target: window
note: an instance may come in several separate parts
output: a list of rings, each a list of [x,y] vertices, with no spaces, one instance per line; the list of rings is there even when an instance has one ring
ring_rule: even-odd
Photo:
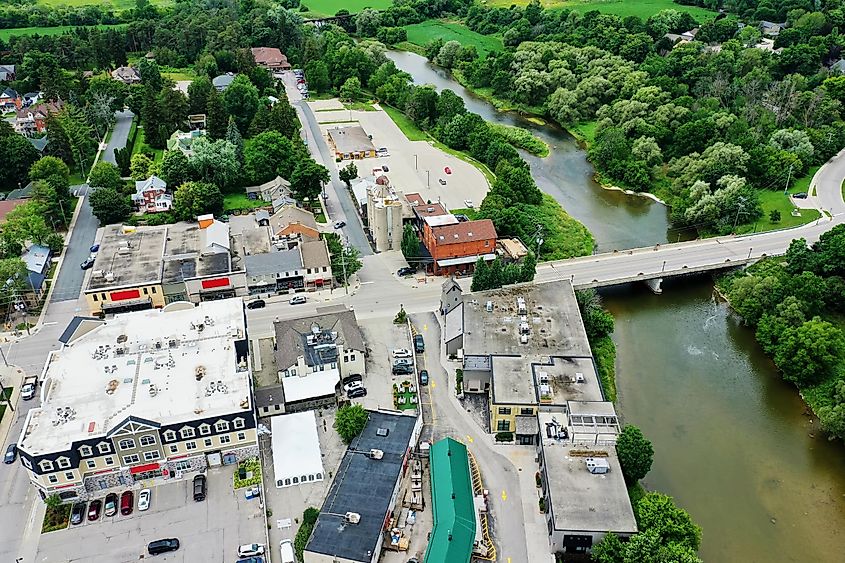
[[[350,361],[354,362],[356,359],[356,358],[355,354],[351,354],[350,357]]]
[[[178,452],[178,445],[170,445],[169,447],[170,453],[172,453],[174,454]]]
[[[224,420],[220,420],[215,423],[215,429],[218,433],[221,432],[227,432],[229,429],[229,422]]]
[[[206,447],[211,447],[212,445],[212,439],[210,438],[206,438],[204,441],[205,448]]]
[[[322,480],[323,478],[323,477],[322,473],[318,473],[317,472],[316,477],[318,480]]]
[[[88,469],[95,469],[96,465],[96,462],[93,460],[87,460],[87,465]]]
[[[172,441],[176,439],[176,432],[172,430],[166,430],[164,433],[164,440],[170,442],[168,441]]]
[[[241,429],[245,427],[245,422],[243,418],[235,418],[233,422],[235,430],[236,429]]]
[[[151,450],[153,451],[148,451],[143,454],[145,462],[146,461],[152,461],[156,460],[160,458],[160,453],[156,450]]]
[[[137,463],[141,460],[139,454],[131,454],[126,456],[125,456],[121,459],[123,459],[123,464],[126,465]]]
[[[45,472],[47,471],[51,471],[54,469],[53,462],[49,460],[42,460],[39,464],[40,469]]]
[[[184,427],[180,430],[180,434],[183,439],[189,438],[193,438],[195,436],[195,432],[193,428],[189,427]]]
[[[197,447],[196,443],[192,441],[190,442],[186,442],[185,445],[187,450],[195,450]]]
[[[274,410],[276,411],[280,411],[281,407],[281,405],[277,405],[279,404],[275,405],[274,406]]]
[[[57,460],[57,464],[59,468],[64,469],[69,468],[71,464],[69,458],[65,457],[59,457]]]
[[[157,293],[157,289],[154,285],[151,289],[151,291],[154,295],[155,294]]]
[[[244,441],[246,440],[246,436],[244,432],[239,432],[237,435],[238,442],[239,441]]]
[[[291,482],[290,478],[287,478],[284,480],[285,486],[289,486],[291,483]]]
[[[331,362],[331,366],[330,364],[331,369],[336,369],[337,365],[335,362]]]
[[[502,432],[509,432],[510,430],[510,421],[508,420],[499,420],[497,424],[497,431]]]
[[[532,408],[521,408],[520,413],[522,415],[533,415],[534,413],[534,409]]]
[[[298,484],[299,482],[299,481],[298,477],[293,477],[293,484]]]
[[[136,446],[134,439],[129,438],[131,439],[123,439],[119,441],[118,445],[121,450],[134,449]]]
[[[65,475],[66,480],[74,480],[75,478],[74,474],[71,472],[66,472]]]
[[[141,437],[139,441],[141,446],[146,446],[155,445],[156,441],[155,436],[151,435],[146,435]]]
[[[199,431],[200,435],[209,435],[211,432],[211,428],[209,424],[205,423],[204,423],[199,426]]]
[[[54,475],[49,475],[48,478],[49,483],[54,484],[58,482],[58,480],[56,476]]]
[[[32,468],[32,464],[29,459],[28,459],[24,457],[21,458],[23,463],[23,464],[26,468],[31,470]]]
[[[295,368],[291,368],[289,371],[291,376],[295,376],[297,375],[296,370]]]
[[[312,474],[308,476],[308,481],[310,482],[314,481],[314,475]]]
[[[91,447],[88,445],[84,445],[79,448],[79,450],[80,456],[85,457],[91,456],[93,452]]]
[[[112,456],[108,456],[104,458],[105,464],[108,466],[113,465],[114,461],[113,457]]]
[[[498,410],[498,414],[503,415],[510,415],[512,410],[510,407],[499,407]]]
[[[175,465],[175,469],[178,471],[186,471],[190,469],[191,467],[190,461],[184,460],[180,461],[178,461]]]
[[[110,451],[110,447],[108,443],[106,442],[101,442],[97,444],[98,453],[102,454],[109,453]]]
[[[222,444],[227,444],[231,442],[231,439],[229,435],[222,435],[219,437],[221,445]]]
[[[98,297],[97,294],[93,294],[93,301],[96,302],[98,301]]]
[[[147,287],[143,288],[143,293],[144,295],[148,295],[148,294],[149,291]]]

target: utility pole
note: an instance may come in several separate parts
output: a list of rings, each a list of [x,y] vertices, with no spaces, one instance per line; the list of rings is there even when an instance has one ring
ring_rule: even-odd
[[[791,179],[791,173],[793,166],[794,165],[790,165],[788,171],[788,173],[785,187],[784,191],[785,195],[788,192],[790,179]]]
[[[741,213],[745,214],[744,209],[746,201],[745,197],[741,197],[739,198],[740,202],[738,206],[734,224],[731,232],[735,232],[736,227],[738,222],[738,218],[740,214]]]

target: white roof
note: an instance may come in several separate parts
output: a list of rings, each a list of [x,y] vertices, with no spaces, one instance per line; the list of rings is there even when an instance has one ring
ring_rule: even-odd
[[[203,236],[203,253],[215,246],[223,249],[230,250],[229,225],[215,219],[212,224],[202,230]]]
[[[454,215],[450,214],[442,215],[428,216],[424,217],[424,221],[431,227],[449,225],[457,224],[459,221]]]
[[[323,474],[322,457],[318,435],[316,417],[314,411],[306,411],[297,413],[275,416],[271,418],[272,444],[272,451],[275,481],[282,481],[286,478],[300,477],[307,475]]]
[[[153,175],[148,178],[148,179],[135,182],[136,190],[139,193],[151,188],[162,189],[166,189],[166,182],[157,176]]]
[[[48,395],[41,407],[30,410],[18,445],[33,455],[67,450],[73,441],[105,436],[130,416],[164,425],[237,412],[251,413],[249,364],[247,354],[238,362],[235,342],[246,339],[242,299],[203,302],[187,310],[149,310],[118,315],[48,357],[43,380]]]
[[[327,369],[327,370],[310,373],[304,376],[293,376],[283,377],[281,381],[284,391],[285,403],[292,402],[313,398],[323,397],[334,393],[336,386],[340,379],[339,373],[337,369]]]

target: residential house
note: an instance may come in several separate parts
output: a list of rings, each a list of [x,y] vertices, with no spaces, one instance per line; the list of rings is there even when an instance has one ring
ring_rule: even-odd
[[[111,75],[114,79],[122,82],[128,85],[137,84],[141,82],[141,77],[138,71],[134,67],[128,66],[121,66],[112,71]]]
[[[212,81],[214,88],[219,92],[225,91],[235,78],[235,74],[229,72],[215,77]]]
[[[52,254],[49,248],[45,246],[34,244],[27,248],[21,256],[22,261],[26,264],[27,272],[27,289],[31,291],[32,295],[32,302],[38,302],[42,297],[44,286],[50,267]]]
[[[785,23],[777,23],[763,20],[759,22],[759,28],[762,34],[772,37],[777,37],[782,29],[788,25]]]
[[[168,140],[166,145],[168,150],[179,150],[188,157],[192,156],[192,146],[194,141],[200,137],[204,137],[206,133],[205,130],[200,129],[197,129],[186,132],[176,130]]]
[[[47,129],[47,120],[49,116],[59,113],[62,109],[64,104],[61,100],[42,103],[21,109],[17,111],[14,127],[17,133],[27,136],[31,136],[36,134],[45,133]]]
[[[329,129],[327,133],[328,137],[328,142],[336,157],[343,159],[356,159],[376,157],[376,149],[372,142],[370,137],[361,126],[354,126],[353,127],[335,128]]]
[[[39,154],[43,155],[44,151],[49,143],[47,136],[46,135],[42,137],[28,137],[28,139],[31,144],[39,153]]]
[[[0,82],[5,82],[12,81],[16,79],[16,65],[2,64],[0,67]]]
[[[189,128],[191,130],[205,130],[207,123],[207,117],[204,113],[202,114],[191,114],[187,115]]]
[[[251,49],[256,64],[271,71],[290,70],[291,66],[286,57],[278,48],[264,47],[255,47]]]
[[[30,181],[24,187],[18,188],[13,190],[8,193],[6,199],[9,200],[26,200],[31,199],[34,190],[35,184],[34,182]]]
[[[22,105],[22,101],[17,91],[7,86],[0,94],[0,110],[4,111],[19,110]]]
[[[690,30],[680,34],[680,39],[689,42],[694,41],[696,36],[699,32],[699,28],[694,28]]]
[[[272,202],[284,197],[291,197],[291,183],[278,175],[277,177],[260,185],[246,187],[246,192],[250,199],[258,199],[269,202]]]
[[[36,103],[42,99],[42,92],[28,92],[23,95],[23,106],[28,107],[35,103]]]
[[[5,216],[9,213],[14,209],[19,206],[26,203],[28,201],[25,199],[8,199],[0,200],[0,226],[6,221]]]
[[[295,206],[287,205],[269,217],[268,223],[271,228],[272,235],[280,239],[307,241],[318,240],[320,235],[314,214],[307,210]]]
[[[132,194],[131,198],[136,208],[145,213],[155,213],[169,211],[172,206],[172,195],[166,192],[166,182],[154,175],[143,181],[136,181],[135,185],[136,193]]]

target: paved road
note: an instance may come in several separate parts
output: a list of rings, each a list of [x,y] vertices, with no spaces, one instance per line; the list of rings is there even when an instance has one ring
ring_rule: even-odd
[[[117,164],[114,155],[114,149],[125,147],[127,142],[134,114],[128,110],[115,113],[116,120],[109,143],[101,158],[106,162]]]

